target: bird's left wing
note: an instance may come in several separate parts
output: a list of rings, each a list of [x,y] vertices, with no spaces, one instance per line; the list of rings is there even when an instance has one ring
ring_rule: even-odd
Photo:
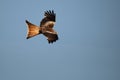
[[[51,27],[50,29],[45,31],[43,34],[44,35],[47,37],[48,43],[52,43],[57,41],[55,40],[58,40],[58,36],[56,31],[54,31]]]

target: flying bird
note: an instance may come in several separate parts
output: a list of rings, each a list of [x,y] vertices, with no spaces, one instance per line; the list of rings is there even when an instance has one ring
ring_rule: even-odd
[[[40,34],[43,34],[47,39],[49,44],[50,43],[56,42],[57,39],[58,41],[58,34],[57,33],[53,28],[55,24],[56,20],[56,12],[55,14],[53,10],[51,11],[50,9],[49,11],[45,11],[44,14],[44,18],[41,20],[40,25],[41,26],[38,26],[34,24],[33,24],[27,20],[26,21],[27,26],[28,28],[27,35],[26,39],[28,39]]]

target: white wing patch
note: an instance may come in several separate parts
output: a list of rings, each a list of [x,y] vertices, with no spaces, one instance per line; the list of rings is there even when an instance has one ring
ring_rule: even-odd
[[[56,32],[46,31],[47,33],[56,34],[58,33]]]
[[[49,21],[47,22],[46,22],[44,26],[46,27],[53,28],[53,27],[55,24],[55,22],[53,21]]]

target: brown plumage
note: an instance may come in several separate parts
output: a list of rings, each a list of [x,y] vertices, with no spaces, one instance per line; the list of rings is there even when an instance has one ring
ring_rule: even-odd
[[[37,25],[33,24],[26,20],[26,23],[28,28],[27,37],[26,38],[28,39],[37,35],[42,34],[47,37],[48,43],[52,43],[57,41],[55,40],[58,40],[58,36],[57,33],[53,28],[56,21],[55,17],[56,19],[56,15],[52,9],[52,11],[48,10],[50,11],[45,11],[44,16],[45,16],[42,20],[41,19],[40,26],[35,26]]]

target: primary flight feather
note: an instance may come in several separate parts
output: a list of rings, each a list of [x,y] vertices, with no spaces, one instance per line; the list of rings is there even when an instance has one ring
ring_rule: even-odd
[[[46,37],[48,41],[48,43],[52,43],[57,41],[55,40],[58,40],[58,34],[57,33],[53,28],[56,21],[56,15],[53,10],[51,11],[50,9],[49,11],[45,11],[44,14],[45,17],[41,20],[40,25],[41,26],[35,26],[37,25],[33,24],[30,22],[26,20],[27,28],[28,26],[27,39],[28,39],[37,35],[42,34],[45,36],[46,36]]]

